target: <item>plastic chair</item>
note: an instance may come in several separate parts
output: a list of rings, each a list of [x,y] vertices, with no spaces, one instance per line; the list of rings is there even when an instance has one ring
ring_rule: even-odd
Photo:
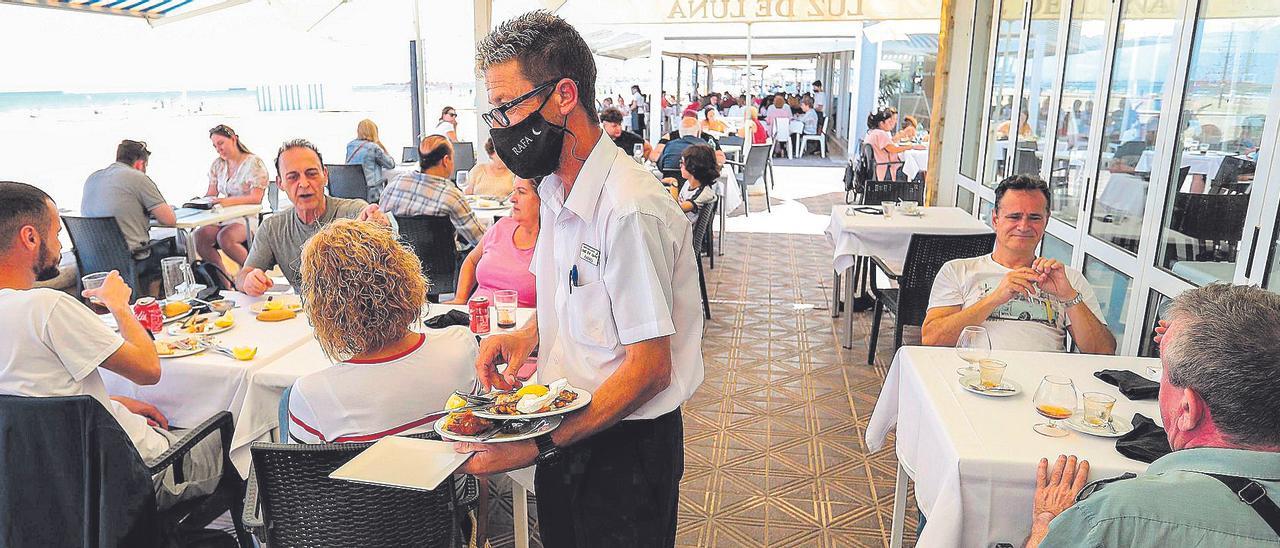
[[[924,183],[919,181],[908,182],[898,181],[868,181],[864,190],[863,199],[863,205],[879,205],[883,202],[914,201],[918,203],[923,203],[924,191]]]
[[[454,478],[449,477],[433,491],[419,491],[330,479],[329,475],[373,443],[307,445],[257,442],[250,445],[253,463],[242,518],[262,543],[272,546],[324,546],[328,547],[403,546],[452,548],[459,545],[460,536],[456,521],[457,507]]]
[[[144,462],[115,418],[93,396],[31,397],[0,395],[0,428],[5,434],[0,444],[0,473],[10,487],[45,478],[33,487],[46,492],[38,497],[14,488],[0,493],[0,536],[6,546],[151,546],[190,545],[195,538],[220,538],[224,544],[252,547],[252,540],[240,520],[243,486],[228,456],[233,430],[230,412],[221,411],[187,432],[154,462]],[[216,431],[221,435],[223,476],[212,494],[183,501],[163,511],[157,510],[152,477],[182,461],[197,444]],[[236,538],[217,532],[203,530],[213,519],[230,509]],[[176,482],[183,482],[180,467],[174,469]]]
[[[450,218],[446,216],[396,216],[401,237],[412,247],[422,263],[424,274],[429,278],[428,298],[430,302],[439,302],[439,295],[453,293],[457,285],[459,265],[456,243],[456,230]]]
[[[457,181],[457,175],[459,171],[469,171],[475,168],[476,160],[474,145],[472,142],[456,142],[452,144],[454,149],[453,155],[453,159],[455,166],[451,179]]]
[[[994,246],[995,234],[955,235],[921,234],[912,234],[903,268],[900,274],[893,272],[880,257],[871,257],[875,264],[892,280],[897,280],[898,288],[872,288],[876,301],[868,346],[868,364],[874,364],[881,317],[887,307],[896,318],[894,334],[894,352],[901,346],[903,327],[907,325],[921,326],[928,311],[929,298],[935,278],[941,268],[946,262],[956,259],[976,257],[991,252]]]
[[[146,287],[141,283],[158,277],[158,273],[145,276],[139,261],[135,261],[122,232],[114,217],[84,217],[62,216],[61,219],[71,238],[74,254],[80,269],[81,276],[98,272],[118,271],[123,279],[134,291],[134,298],[146,296]],[[150,249],[153,244],[149,244],[142,249]]]
[[[726,164],[739,168],[736,175],[742,195],[744,215],[749,215],[749,209],[747,191],[747,186],[761,179],[764,186],[767,211],[771,211],[771,206],[769,194],[769,187],[772,180],[770,168],[771,164],[770,159],[773,142],[752,145],[747,149],[745,161],[741,162],[726,160]]]
[[[700,288],[704,312],[704,318],[711,319],[711,315],[702,259],[703,252],[713,256],[712,250],[708,239],[712,222],[715,217],[719,202],[715,201],[701,207],[693,227],[692,241],[697,262]]]
[[[788,158],[794,159],[795,153],[792,144],[791,133],[789,125],[791,118],[777,118],[774,120],[773,135],[775,144],[780,144],[784,145]]]
[[[328,191],[331,196],[342,198],[365,200],[368,196],[368,187],[366,182],[362,164],[325,164],[328,171]]]
[[[806,134],[802,136],[798,144],[799,150],[799,155],[803,156],[804,152],[807,148],[807,142],[815,141],[820,144],[821,157],[826,159],[827,155],[826,140],[827,120],[824,116],[819,124],[818,134]]]

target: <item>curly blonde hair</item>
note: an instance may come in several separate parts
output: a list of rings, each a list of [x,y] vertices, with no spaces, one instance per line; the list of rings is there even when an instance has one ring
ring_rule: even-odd
[[[363,353],[380,349],[404,336],[412,323],[418,319],[426,296],[428,282],[422,271],[420,260],[409,247],[397,240],[388,228],[365,221],[342,219],[333,222],[307,240],[303,247],[301,265],[301,294],[309,317],[315,328],[315,336],[325,353],[333,360],[346,360]]]

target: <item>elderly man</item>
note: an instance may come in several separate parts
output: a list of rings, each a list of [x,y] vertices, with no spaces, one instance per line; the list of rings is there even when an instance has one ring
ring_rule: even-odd
[[[1091,286],[1080,272],[1056,260],[1037,256],[1036,251],[1043,237],[1050,213],[1050,191],[1043,181],[1035,177],[1016,175],[1005,179],[996,188],[992,218],[996,236],[995,248],[992,253],[978,257],[950,261],[943,266],[934,281],[927,314],[921,331],[923,344],[934,346],[953,346],[966,326],[981,326],[986,329],[993,348],[1004,349],[1059,352],[1066,351],[1066,335],[1070,333],[1075,344],[1085,353],[1114,354],[1115,339],[1100,316],[1100,308]]]
[[[308,140],[296,139],[283,144],[277,155],[278,185],[285,190],[294,207],[270,216],[263,222],[254,239],[248,258],[236,277],[236,288],[250,296],[260,296],[273,287],[273,281],[264,272],[278,265],[295,292],[299,289],[301,252],[303,243],[327,224],[338,218],[353,218],[391,225],[390,219],[375,205],[370,205],[363,200],[336,198],[326,194],[328,174],[319,151]]]
[[[659,141],[658,145],[654,147],[648,155],[650,160],[660,165],[660,160],[666,152],[667,145],[688,136],[697,140],[691,144],[709,144],[715,151],[718,165],[723,165],[726,156],[719,148],[718,141],[711,135],[703,131],[701,123],[696,117],[697,111],[688,111],[682,116],[679,128],[664,135]],[[679,158],[679,153],[675,153],[675,157]],[[684,146],[679,147],[682,151]],[[678,170],[678,166],[674,169]]]
[[[133,291],[114,270],[100,288],[83,291],[83,296],[96,298],[111,314],[119,328],[119,334],[106,326],[91,310],[71,296],[52,289],[33,288],[35,280],[56,276],[61,249],[58,237],[61,225],[55,204],[46,193],[30,185],[14,182],[0,182],[0,310],[0,331],[6,334],[0,338],[0,394],[36,397],[90,395],[116,419],[142,459],[156,462],[182,434],[169,431],[165,416],[153,405],[124,397],[108,397],[100,372],[105,369],[142,386],[159,383],[162,371],[150,333],[136,319],[129,303]],[[210,492],[221,477],[221,442],[216,434],[197,444],[184,463],[185,481],[175,484],[172,467],[154,477],[157,502],[162,509],[193,495]]]
[[[628,155],[634,155],[634,145],[641,145],[644,157],[648,157],[652,151],[652,147],[641,136],[623,128],[624,114],[616,108],[611,107],[606,109],[600,114],[601,126],[605,133],[612,139],[614,143]]]
[[[447,138],[437,135],[424,138],[419,146],[419,172],[405,173],[389,183],[383,192],[380,205],[388,214],[401,217],[414,216],[448,216],[458,236],[472,247],[479,243],[485,232],[463,194],[448,177],[454,172],[453,145]]]
[[[679,484],[683,471],[682,406],[704,378],[700,342],[703,324],[690,222],[652,175],[613,144],[598,127],[593,104],[596,70],[590,47],[570,24],[546,11],[534,11],[501,24],[477,46],[477,64],[484,73],[488,100],[495,108],[484,114],[498,153],[517,177],[540,180],[541,226],[533,260],[538,298],[536,318],[518,331],[493,335],[483,341],[476,366],[482,384],[506,390],[518,385],[516,373],[536,347],[539,354],[538,377],[546,382],[561,378],[594,394],[590,406],[566,416],[557,430],[528,441],[494,444],[460,444],[456,450],[475,453],[461,470],[485,475],[535,464],[540,536],[546,547],[674,546]],[[508,364],[500,374],[495,364]]]
[[[1280,378],[1280,296],[1255,287],[1214,284],[1180,293],[1156,331],[1164,368],[1159,391],[1159,409],[1172,452],[1152,462],[1145,473],[1132,479],[1119,478],[1098,481],[1081,492],[1088,474],[1088,462],[1076,466],[1075,457],[1059,457],[1051,471],[1045,459],[1039,465],[1031,534],[1027,546],[1097,546],[1120,547],[1209,546],[1276,546],[1280,532],[1280,514],[1275,495],[1280,489]]]

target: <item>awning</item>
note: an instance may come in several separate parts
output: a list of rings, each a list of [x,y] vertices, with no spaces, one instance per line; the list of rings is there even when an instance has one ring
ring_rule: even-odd
[[[8,4],[59,9],[63,10],[142,18],[154,24],[163,20],[167,22],[179,18],[185,18],[246,3],[251,0],[0,0],[0,4]]]

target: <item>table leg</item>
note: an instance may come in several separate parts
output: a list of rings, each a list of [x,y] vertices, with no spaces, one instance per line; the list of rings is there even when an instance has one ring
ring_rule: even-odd
[[[904,534],[906,501],[908,493],[907,474],[900,464],[897,467],[894,502],[892,520],[890,543],[890,548],[901,548]]]
[[[512,480],[513,515],[514,539],[516,548],[529,548],[529,533],[528,506],[527,490],[517,481]]]
[[[720,225],[718,245],[718,253],[721,257],[724,255],[723,248],[723,244],[727,214],[724,207],[719,207],[718,210]]]
[[[846,334],[844,348],[848,349],[852,349],[853,323],[854,316],[853,309],[855,297],[855,288],[857,280],[857,274],[855,274],[855,269],[852,267],[846,271],[845,279],[845,297],[846,309],[845,314],[846,322]]]
[[[841,303],[841,298],[840,293],[842,289],[841,280],[841,273],[837,270],[833,270],[832,296],[831,311],[831,317],[835,318],[839,316]]]

